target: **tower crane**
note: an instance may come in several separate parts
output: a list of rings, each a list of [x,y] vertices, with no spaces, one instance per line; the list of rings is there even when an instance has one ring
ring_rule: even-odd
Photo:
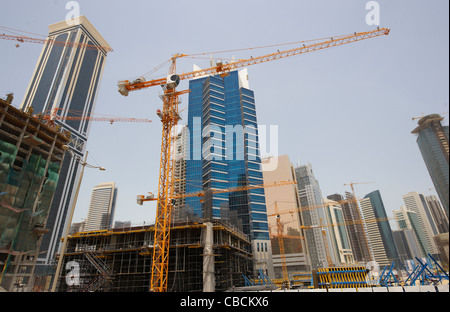
[[[113,49],[109,47],[101,47],[94,45],[80,43],[76,43],[67,41],[56,41],[51,38],[46,39],[29,37],[28,36],[12,35],[7,35],[3,33],[0,35],[0,39],[11,40],[21,43],[27,42],[34,43],[50,45],[59,46],[66,46],[78,48],[95,49],[99,49],[99,48],[103,49],[107,52],[112,52]],[[16,47],[20,47],[20,45],[16,43]]]
[[[126,80],[118,82],[118,90],[121,95],[128,96],[129,92],[140,90],[155,86],[161,86],[164,92],[161,98],[163,102],[163,109],[158,113],[162,123],[162,135],[157,202],[157,209],[155,223],[155,233],[150,291],[159,292],[165,292],[167,288],[169,241],[170,241],[170,224],[172,208],[172,200],[174,196],[174,185],[173,181],[174,169],[174,146],[175,128],[180,118],[178,107],[179,103],[179,96],[190,92],[190,90],[177,91],[176,89],[182,80],[190,79],[206,75],[220,75],[224,77],[233,70],[248,66],[312,52],[389,34],[390,29],[378,28],[377,30],[342,36],[292,49],[273,53],[249,59],[243,59],[228,63],[218,62],[213,67],[181,74],[177,74],[176,69],[177,59],[188,56],[180,53],[176,54],[170,59],[171,65],[169,73],[166,77],[147,81],[143,78],[139,78],[133,81]]]
[[[278,206],[276,201],[275,204],[275,213],[277,214],[276,218],[277,226],[277,231],[279,244],[280,252],[280,257],[282,266],[283,278],[283,283],[284,283],[286,287],[290,288],[289,277],[287,270],[287,267],[285,253],[283,237],[283,227],[281,223],[281,218],[279,214],[278,213]]]
[[[81,112],[66,110],[60,108],[56,108],[52,110],[51,114],[47,114],[43,115],[43,119],[52,122],[56,120],[69,120],[80,121],[84,120],[91,121],[102,121],[109,122],[112,124],[115,122],[134,122],[151,123],[152,121],[148,119],[136,118],[119,117],[111,116],[104,117],[94,116],[76,116]],[[66,114],[72,114],[66,116],[57,114],[58,111],[62,111]]]
[[[91,116],[77,116],[77,114],[81,114],[81,112],[56,108],[52,109],[50,114],[46,114],[46,112],[43,114],[39,114],[35,116],[47,122],[48,124],[53,125],[55,120],[69,120],[80,121],[84,120],[91,121],[100,121],[109,122],[112,124],[115,122],[136,122],[151,123],[152,121],[148,119],[134,118],[121,117],[109,116],[105,117]],[[33,115],[33,108],[29,107],[26,112],[30,115]],[[58,115],[58,110],[71,115],[64,116],[62,115]]]
[[[281,181],[270,184],[262,184],[242,186],[228,188],[222,189],[212,189],[212,194],[218,194],[244,191],[256,189],[283,186],[287,185],[296,184],[296,181],[287,180],[289,181]],[[205,197],[205,191],[201,191],[199,192],[188,193],[180,194],[174,194],[170,197],[174,200],[181,198],[196,197]],[[155,197],[153,193],[149,193],[147,196],[143,195],[137,195],[137,203],[140,205],[147,201],[158,201],[158,198]]]

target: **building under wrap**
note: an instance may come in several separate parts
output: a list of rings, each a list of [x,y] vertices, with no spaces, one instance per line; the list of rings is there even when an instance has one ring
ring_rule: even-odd
[[[14,107],[8,102],[0,99],[0,271],[0,285],[8,291],[31,290],[32,277],[42,235],[47,232],[46,223],[48,214],[55,192],[64,155],[64,147],[70,140],[56,128],[43,123],[40,118],[24,112]]]

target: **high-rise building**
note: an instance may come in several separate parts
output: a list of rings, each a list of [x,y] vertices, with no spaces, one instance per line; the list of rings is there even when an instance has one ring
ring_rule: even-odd
[[[412,229],[412,222],[409,213],[415,214],[415,212],[409,211],[403,206],[401,206],[400,209],[396,210],[393,211],[394,218],[396,222],[398,230],[399,229]]]
[[[181,131],[177,135],[175,143],[175,155],[174,178],[174,194],[180,195],[185,194],[186,190],[186,168],[187,150],[188,130],[187,126],[183,126]],[[173,206],[172,218],[174,222],[186,221],[187,220],[192,219],[193,215],[192,211],[187,211],[185,204],[185,198],[181,197],[176,200]]]
[[[234,71],[223,77],[219,75],[202,77],[190,81],[189,86],[190,91],[189,96],[188,127],[189,131],[186,167],[186,194],[211,189],[221,189],[262,184],[263,180],[259,147],[254,92],[249,89],[247,69],[239,71]],[[263,269],[271,276],[273,272],[269,232],[266,209],[264,188],[219,194],[213,194],[211,206],[213,218],[218,219],[229,215],[229,211],[237,214],[238,222],[244,233],[250,237],[255,263],[255,269]],[[205,207],[198,198],[190,197],[185,199],[185,209],[192,212],[198,216],[203,216]]]
[[[271,236],[274,269],[275,273],[275,278],[283,278],[282,271],[282,260],[280,240],[284,248],[284,253],[288,274],[299,272],[310,271],[309,257],[307,255],[301,227],[302,223],[297,189],[296,185],[286,185],[265,189],[266,202],[268,215],[269,226],[271,230]],[[282,181],[296,181],[294,168],[287,155],[276,157],[262,158],[262,167],[264,180],[264,184],[272,184]],[[278,224],[281,224],[281,237],[278,236]],[[272,163],[278,164],[272,168]]]
[[[415,257],[422,258],[422,254],[415,235],[413,231],[408,229],[402,229],[400,230],[393,231],[393,236],[398,252],[399,256],[399,260],[403,262],[407,260],[415,260]]]
[[[383,244],[386,254],[387,258],[391,261],[398,258],[398,252],[393,238],[392,231],[389,221],[388,221],[386,212],[379,189],[366,195],[365,198],[370,199],[371,205],[375,219],[377,219],[377,222],[371,222],[376,224],[378,228]],[[366,218],[366,224],[374,220]]]
[[[449,214],[449,126],[442,126],[441,122],[444,118],[437,114],[433,114],[421,118],[418,122],[419,126],[412,131],[412,133],[417,135],[417,143],[431,178],[448,219],[450,219]]]
[[[425,252],[425,248],[423,246],[422,242],[419,238],[423,233],[423,226],[420,224],[418,215],[416,212],[409,210],[405,207],[401,206],[399,210],[394,210],[393,213],[398,229],[401,230],[405,229],[407,230],[411,230],[414,234],[420,253],[420,257],[426,256]]]
[[[329,232],[331,236],[330,238],[332,243],[330,247],[330,252],[334,252],[335,257],[340,265],[346,265],[355,263],[353,254],[350,243],[349,238],[345,224],[344,216],[341,205],[338,202],[325,198],[324,197],[323,201],[325,205],[325,211],[327,219],[327,224],[332,225]]]
[[[361,263],[368,263],[371,259],[371,255],[367,237],[364,225],[361,221],[362,217],[358,207],[357,202],[352,193],[346,191],[345,195],[345,199],[341,194],[335,194],[327,196],[327,198],[338,202],[342,202],[341,205],[345,221],[346,219],[346,227],[353,255],[355,261]]]
[[[371,259],[377,263],[382,267],[390,264],[387,254],[377,222],[366,222],[367,236],[369,242],[369,246],[371,253]],[[372,204],[370,198],[363,198],[360,202],[361,209],[365,220],[372,220],[376,219],[375,212]]]
[[[327,221],[324,206],[322,199],[322,193],[318,181],[315,177],[310,162],[305,165],[295,168],[295,173],[297,181],[298,193],[301,207],[315,207],[315,209],[302,209],[301,215],[304,227],[312,227],[305,230],[304,235],[306,239],[309,258],[310,256],[311,269],[325,268],[336,263],[336,260],[333,253],[329,252],[326,247],[331,245],[329,227],[325,227],[325,231],[326,235],[324,235],[320,226],[325,225]]]
[[[448,233],[449,231],[449,220],[439,201],[437,197],[433,195],[430,195],[425,197],[427,204],[438,232],[439,233]]]
[[[55,114],[59,116],[74,116],[74,112],[79,116],[83,117],[90,116],[94,111],[98,92],[109,47],[107,43],[86,17],[80,16],[71,26],[65,21],[50,25],[48,39],[60,42],[67,42],[67,45],[44,45],[20,109],[26,110],[32,106],[34,114]],[[51,264],[58,249],[64,227],[71,225],[66,223],[67,213],[72,204],[74,197],[73,190],[81,170],[79,163],[72,157],[66,157],[62,166],[61,174],[56,193],[49,215],[47,225],[50,230],[43,238],[40,255],[37,263],[45,266]],[[90,120],[55,120],[55,123],[71,133],[70,151],[81,158],[84,154],[90,128]],[[82,46],[76,44],[85,44]]]
[[[424,195],[420,194],[416,192],[411,192],[403,195],[403,199],[407,209],[416,213],[418,223],[417,228],[416,234],[423,251],[424,255],[431,254],[437,254],[438,252],[437,248],[433,239],[434,236],[438,234],[437,229],[434,223],[432,218],[431,213],[426,202]]]
[[[106,230],[112,228],[112,223],[116,206],[118,192],[118,188],[116,187],[115,182],[108,182],[106,183],[102,183],[98,185],[93,189],[87,218],[85,228],[86,231]]]

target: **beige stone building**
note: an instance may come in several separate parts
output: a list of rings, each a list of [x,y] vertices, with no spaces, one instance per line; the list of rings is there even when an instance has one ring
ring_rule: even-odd
[[[280,239],[278,235],[278,225],[277,218],[281,224],[282,242],[284,247],[286,264],[289,275],[298,272],[302,272],[310,270],[309,262],[301,228],[301,218],[297,189],[296,184],[282,186],[265,188],[266,203],[273,255],[273,263],[276,278],[282,278],[282,260],[280,254]],[[262,167],[264,182],[266,184],[272,184],[276,182],[287,181],[296,181],[294,168],[287,155],[277,157],[273,157],[262,159]]]

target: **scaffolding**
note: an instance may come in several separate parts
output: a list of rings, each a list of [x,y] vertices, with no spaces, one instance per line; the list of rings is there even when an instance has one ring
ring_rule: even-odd
[[[145,225],[126,228],[116,228],[111,230],[77,233],[69,237],[68,246],[63,260],[63,270],[58,282],[58,291],[69,292],[97,291],[102,292],[149,292],[151,274],[154,232],[154,226]],[[185,222],[174,223],[171,232],[169,263],[168,292],[203,292],[203,267],[206,224],[189,221]],[[250,241],[243,233],[221,221],[215,220],[213,224],[214,243],[213,244],[215,291],[225,291],[232,288],[246,285],[243,275],[249,275],[253,270],[253,260]],[[79,276],[74,281],[73,266],[77,266]]]
[[[64,145],[69,143],[69,139],[56,128],[52,128],[44,124],[40,119],[18,109],[11,105],[9,101],[0,100],[0,281],[3,287],[9,291],[24,289],[30,285],[41,237],[48,231],[45,226],[59,177],[60,168],[64,155]]]

